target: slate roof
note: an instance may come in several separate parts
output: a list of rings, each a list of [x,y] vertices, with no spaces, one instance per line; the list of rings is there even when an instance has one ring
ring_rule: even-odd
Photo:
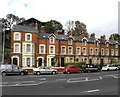
[[[108,40],[97,39],[87,38],[86,39],[88,43],[93,43],[97,41],[100,41],[101,44],[106,44],[104,43]],[[68,39],[68,35],[64,35],[58,34],[60,35],[54,35],[56,36],[56,40],[63,40],[67,41]],[[48,38],[50,34],[46,33],[41,33],[39,36],[40,39],[48,39]],[[83,38],[78,36],[72,36],[75,42],[76,41],[82,41]],[[116,44],[116,41],[112,40],[109,40],[109,43],[112,44]],[[120,42],[117,43],[120,45]],[[52,34],[51,33],[51,35],[52,35]]]
[[[19,25],[13,25],[12,30],[10,31],[14,31],[25,32],[31,32],[38,33],[39,32],[38,29],[37,29],[34,27],[27,26]]]

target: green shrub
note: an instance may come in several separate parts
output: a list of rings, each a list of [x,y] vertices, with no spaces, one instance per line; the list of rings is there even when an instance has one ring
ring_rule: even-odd
[[[85,64],[85,62],[75,62],[73,63],[66,63],[64,64],[65,66],[72,65],[80,67],[83,67],[81,66]]]

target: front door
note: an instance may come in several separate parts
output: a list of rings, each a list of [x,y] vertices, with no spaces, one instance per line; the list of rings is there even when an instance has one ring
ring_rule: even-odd
[[[61,66],[64,67],[64,57],[61,57]]]
[[[92,59],[89,59],[90,64],[92,64]]]
[[[14,64],[18,66],[18,62],[17,58],[13,58],[13,64]]]
[[[39,58],[38,61],[38,66],[42,66],[42,58]]]

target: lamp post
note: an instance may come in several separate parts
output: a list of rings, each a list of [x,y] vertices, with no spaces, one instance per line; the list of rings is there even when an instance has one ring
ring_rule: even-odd
[[[5,44],[5,34],[4,27],[4,23],[0,22],[0,33],[2,37],[2,31],[3,33],[2,47],[2,62],[1,62],[3,65],[4,61],[4,56]]]

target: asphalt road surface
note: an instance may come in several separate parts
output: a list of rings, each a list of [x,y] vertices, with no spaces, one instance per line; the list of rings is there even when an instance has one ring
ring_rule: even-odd
[[[2,77],[2,81],[0,84],[0,88],[2,88],[2,95],[119,95],[119,83],[120,73],[119,75],[118,71],[101,71],[103,72],[86,73],[82,73],[66,74],[62,74],[62,73],[55,75],[31,75],[21,76],[17,75],[13,76],[8,76]]]

